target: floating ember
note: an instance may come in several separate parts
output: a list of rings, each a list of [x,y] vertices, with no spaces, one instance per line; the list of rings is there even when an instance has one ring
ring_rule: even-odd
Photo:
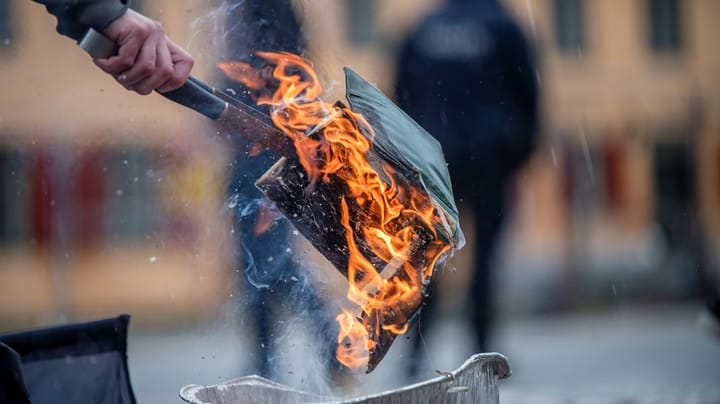
[[[227,76],[240,82],[255,93],[258,105],[269,106],[271,119],[275,126],[291,140],[296,154],[281,158],[256,184],[309,240],[348,280],[348,307],[336,317],[340,327],[338,338],[337,359],[349,368],[372,371],[384,356],[397,335],[406,333],[409,322],[419,311],[427,287],[440,259],[457,244],[459,231],[447,211],[456,211],[434,200],[426,188],[422,174],[405,160],[377,146],[373,118],[361,115],[339,102],[332,105],[321,101],[322,87],[309,62],[296,55],[285,53],[259,52],[259,56],[267,61],[268,65],[258,70],[242,62],[221,63],[219,67]]]

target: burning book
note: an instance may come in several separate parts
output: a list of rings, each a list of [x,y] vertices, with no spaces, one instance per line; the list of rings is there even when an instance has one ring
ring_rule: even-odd
[[[372,371],[382,359],[397,335],[405,333],[411,320],[418,313],[434,271],[453,248],[461,245],[462,238],[446,165],[439,143],[378,90],[350,69],[345,69],[347,97],[350,107],[339,102],[331,105],[321,101],[322,88],[309,63],[298,56],[286,53],[259,53],[271,67],[255,71],[246,63],[232,62],[219,64],[224,73],[254,91],[259,105],[269,105],[272,122],[293,143],[295,154],[287,154],[256,182],[257,187],[273,202],[294,225],[349,281],[347,298],[354,304],[337,316],[339,327],[337,359],[349,368]]]

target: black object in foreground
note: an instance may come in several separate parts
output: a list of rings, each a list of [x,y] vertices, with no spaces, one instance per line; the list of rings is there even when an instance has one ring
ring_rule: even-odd
[[[0,398],[7,398],[12,403],[52,404],[59,403],[136,404],[135,397],[130,382],[127,361],[127,332],[130,316],[122,315],[115,318],[32,330],[0,335],[0,376]],[[10,366],[11,378],[5,378],[6,366]]]

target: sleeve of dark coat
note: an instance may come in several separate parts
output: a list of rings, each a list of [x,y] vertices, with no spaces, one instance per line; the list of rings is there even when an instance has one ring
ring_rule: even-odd
[[[33,0],[46,6],[47,10],[57,18],[57,31],[61,34],[77,40],[79,40],[88,28],[93,28],[98,31],[102,31],[112,22],[125,13],[131,0]]]

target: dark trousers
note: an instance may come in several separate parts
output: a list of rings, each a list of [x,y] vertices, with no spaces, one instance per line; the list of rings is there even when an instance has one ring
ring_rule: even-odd
[[[475,235],[472,263],[472,268],[458,268],[459,271],[468,270],[473,272],[466,304],[469,309],[469,319],[474,336],[474,351],[478,353],[487,351],[488,338],[493,322],[493,294],[495,287],[491,261],[503,220],[504,213],[501,203],[488,203],[484,201],[472,203],[474,217],[473,224]],[[432,281],[429,295],[425,298],[421,313],[417,323],[410,333],[409,337],[412,342],[412,349],[408,363],[408,371],[411,376],[417,376],[424,358],[424,337],[435,323],[435,319],[438,314],[435,299],[438,282]]]
[[[317,342],[320,347],[324,362],[328,364],[328,371],[335,371],[340,365],[335,359],[335,351],[338,328],[332,313],[328,313],[327,307],[317,294],[306,274],[296,263],[291,246],[290,236],[292,227],[287,220],[281,219],[271,225],[267,231],[257,235],[254,229],[258,218],[256,214],[237,214],[235,220],[236,230],[238,235],[236,253],[237,272],[240,293],[238,299],[240,322],[243,329],[253,330],[251,344],[254,348],[254,357],[255,361],[252,371],[263,377],[272,378],[274,369],[272,345],[280,324],[279,320],[290,318],[301,318],[317,336]],[[245,206],[250,206],[251,202],[243,201]]]

